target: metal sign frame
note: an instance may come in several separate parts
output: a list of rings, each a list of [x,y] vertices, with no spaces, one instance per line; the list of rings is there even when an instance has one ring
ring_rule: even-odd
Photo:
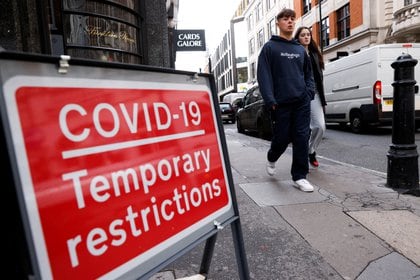
[[[122,240],[147,248],[142,251],[129,250],[137,246],[124,247],[125,253],[132,252],[132,256],[120,261],[118,252],[102,259],[103,266],[89,277],[105,279],[147,279],[203,241],[208,240],[200,272],[207,274],[217,233],[226,225],[231,224],[240,278],[249,279],[238,210],[226,144],[219,111],[213,76],[169,69],[83,60],[70,60],[67,56],[57,57],[8,52],[0,52],[0,92],[1,130],[3,149],[8,151],[6,161],[12,174],[7,184],[11,195],[8,199],[15,202],[20,210],[20,214],[33,276],[37,279],[59,279],[55,273],[66,269],[66,275],[81,273],[86,277],[86,271],[75,272],[87,251],[96,256],[102,256],[109,247],[124,246]],[[121,163],[134,163],[142,173],[143,194],[123,201],[117,194],[113,203],[108,203],[105,208],[97,207],[80,216],[81,210],[86,210],[87,196],[81,185],[85,184],[81,175],[71,175],[91,169],[96,172],[97,176],[89,178],[91,195],[100,203],[105,203],[111,192],[107,187],[105,172],[110,172],[119,157],[117,172],[129,170],[120,168]],[[112,215],[128,203],[144,203],[149,190],[157,186],[162,189],[148,200],[150,207],[141,209],[144,236],[154,222],[156,232],[165,237],[157,240],[150,238],[153,243],[151,247],[133,238],[124,239],[122,220]],[[208,177],[220,176],[212,181],[213,188],[224,200],[214,204],[209,212],[193,209],[191,216],[176,221],[192,220],[192,224],[185,223],[182,227],[171,223],[171,219],[176,219],[175,206],[179,213],[188,208],[186,200],[199,210],[203,200],[193,187],[185,186],[190,179],[199,185],[204,174]],[[135,127],[135,113],[148,111],[152,112],[142,125],[143,133],[150,132],[149,138],[112,143],[109,139],[118,136],[115,124],[125,121],[129,131],[140,133]],[[95,228],[87,236],[86,246],[80,255],[76,254],[81,238],[66,239],[61,236],[78,229],[82,232]],[[171,176],[168,170],[171,154],[173,162],[180,162],[180,158],[191,159],[184,162],[184,175]],[[104,137],[93,137],[94,148],[80,145],[84,134],[95,130]],[[197,147],[208,150],[191,151],[195,156],[195,163],[189,153],[191,138],[201,134]],[[137,213],[130,212],[126,217],[131,223],[127,228],[141,236],[141,230],[135,226],[133,220]],[[113,218],[108,236],[98,226],[104,223],[102,217]],[[72,126],[64,122],[89,115],[93,116],[90,123],[83,120]],[[141,157],[133,156],[141,145],[148,146],[142,153],[149,157],[149,161],[142,161]],[[134,99],[145,101],[139,106],[125,107],[124,103]],[[114,126],[96,127],[102,115],[106,123],[113,119]],[[161,140],[180,147],[162,150]],[[89,254],[85,259],[91,270],[95,267]],[[172,202],[165,198],[170,189],[174,193]],[[167,181],[180,186],[172,189],[168,188]],[[80,168],[77,172],[68,172],[69,166]],[[64,143],[73,140],[71,152]],[[185,208],[179,207],[182,195],[185,200]],[[152,171],[152,162],[163,163],[155,166],[157,171]],[[73,206],[78,205],[78,211],[67,210]],[[201,188],[208,190],[208,185],[205,181]],[[72,157],[79,157],[74,162],[66,160]],[[96,162],[85,158],[97,156]],[[173,155],[179,150],[183,151],[181,156]],[[156,172],[162,180],[156,183]],[[79,127],[80,123],[86,125],[82,131]],[[190,129],[195,120],[196,130]],[[105,164],[104,153],[110,160]],[[157,227],[166,221],[166,227]],[[154,100],[151,106],[146,100]],[[217,162],[213,168],[209,162]],[[133,181],[129,185],[135,190]],[[64,216],[59,216],[60,208]],[[112,242],[104,243],[112,237]],[[127,191],[126,196],[133,195]],[[89,108],[94,112],[88,113]]]

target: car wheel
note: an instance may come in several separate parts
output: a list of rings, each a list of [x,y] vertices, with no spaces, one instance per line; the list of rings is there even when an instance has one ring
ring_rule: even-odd
[[[244,133],[244,130],[239,119],[238,118],[236,122],[237,126],[237,131],[240,133]]]
[[[352,131],[353,132],[359,134],[363,132],[366,126],[362,117],[362,114],[359,112],[355,112],[351,114],[350,121],[350,127]]]

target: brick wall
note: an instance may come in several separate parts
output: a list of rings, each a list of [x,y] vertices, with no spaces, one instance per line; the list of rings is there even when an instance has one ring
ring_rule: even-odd
[[[336,29],[337,15],[335,11],[328,15],[329,19],[330,31],[330,40],[332,39],[336,39],[337,37],[337,27]]]
[[[315,42],[319,45],[320,45],[320,40],[319,42],[320,37],[319,34],[320,30],[319,29],[319,25],[318,23],[314,23],[312,26],[312,37]]]
[[[293,6],[296,13],[296,18],[298,18],[302,17],[303,13],[302,0],[294,0],[293,2]]]
[[[352,29],[357,27],[363,24],[363,0],[350,0],[350,8],[349,6],[350,12],[350,28]]]

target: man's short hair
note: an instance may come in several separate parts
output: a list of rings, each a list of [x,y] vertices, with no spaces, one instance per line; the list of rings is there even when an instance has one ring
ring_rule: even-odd
[[[294,10],[286,8],[284,8],[277,14],[276,19],[278,20],[282,18],[287,17],[285,18],[291,17],[295,18],[296,16],[296,14]]]

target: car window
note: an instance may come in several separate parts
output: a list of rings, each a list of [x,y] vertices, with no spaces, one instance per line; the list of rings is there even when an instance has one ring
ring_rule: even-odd
[[[251,104],[256,102],[261,99],[261,95],[258,88],[255,88],[255,89],[250,92],[249,91],[248,99],[246,104]]]
[[[244,99],[244,104],[245,106],[250,104],[251,103],[251,99],[253,92],[254,91],[251,91],[247,93]]]
[[[258,93],[255,91],[254,90],[250,98],[250,103],[253,103],[257,101],[258,99]]]
[[[232,108],[230,104],[228,103],[220,103],[220,108],[223,109],[231,109]]]

